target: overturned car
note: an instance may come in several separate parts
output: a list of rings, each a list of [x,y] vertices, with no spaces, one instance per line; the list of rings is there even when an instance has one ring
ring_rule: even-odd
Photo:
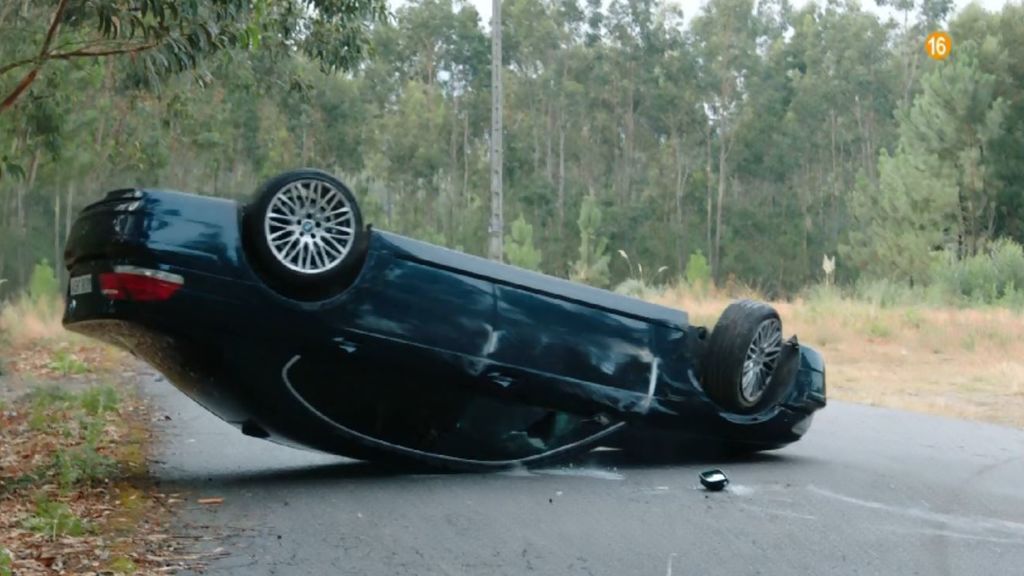
[[[64,320],[66,328],[124,348],[158,369],[181,391],[247,435],[367,460],[422,463],[456,469],[486,469],[547,461],[616,442],[623,434],[656,431],[661,440],[702,438],[742,450],[774,449],[797,440],[807,431],[814,412],[825,406],[825,368],[819,352],[783,337],[780,317],[769,305],[751,301],[732,302],[712,330],[690,325],[684,312],[439,247],[365,226],[356,199],[343,182],[318,170],[295,170],[270,180],[249,204],[164,190],[128,189],[115,191],[81,211],[71,230],[64,259],[70,275]]]

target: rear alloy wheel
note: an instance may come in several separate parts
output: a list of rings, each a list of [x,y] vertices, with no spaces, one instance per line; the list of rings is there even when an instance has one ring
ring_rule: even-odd
[[[783,348],[782,325],[778,313],[771,307],[764,303],[747,300],[742,300],[730,304],[723,313],[710,336],[704,367],[704,387],[713,400],[728,409],[740,412],[753,412],[760,408],[765,399],[772,396],[769,392],[775,383],[773,377]]]
[[[365,251],[367,235],[359,208],[353,194],[342,182],[322,171],[306,169],[287,172],[271,180],[260,189],[246,217],[247,231],[258,258],[257,264],[274,283],[286,288],[317,291],[332,288],[343,288],[342,282],[357,272]]]

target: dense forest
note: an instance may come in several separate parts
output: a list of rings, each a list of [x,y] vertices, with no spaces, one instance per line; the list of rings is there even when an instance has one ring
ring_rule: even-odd
[[[908,285],[930,283],[937,269],[996,255],[1014,263],[1024,236],[1024,8],[1019,2],[993,14],[973,5],[954,15],[951,0],[891,0],[886,18],[852,0],[829,0],[794,9],[786,0],[711,0],[687,20],[673,3],[659,0],[505,0],[503,6],[505,258],[511,263],[612,288],[629,277],[653,284],[684,278],[750,285],[769,295],[787,296],[823,280],[822,258],[835,256],[837,281],[846,285],[874,277]],[[412,0],[386,14],[369,5],[354,34],[331,37],[331,27],[264,25],[261,34],[216,41],[237,17],[197,12],[192,18],[219,18],[210,35],[148,53],[144,34],[107,50],[118,54],[53,59],[23,88],[26,69],[45,42],[59,0],[0,0],[0,98],[24,88],[0,113],[0,275],[0,299],[22,289],[40,259],[56,260],[73,213],[111,188],[137,185],[171,188],[246,199],[261,181],[282,170],[309,165],[332,171],[351,185],[373,225],[478,254],[486,254],[490,191],[488,164],[491,91],[490,26],[462,0]],[[106,17],[107,30],[68,25],[60,40],[71,50],[102,32],[108,43],[129,22]],[[952,38],[951,57],[938,62],[925,54],[924,40],[933,30],[947,30]],[[1001,278],[995,292],[1014,291],[1014,279]],[[268,4],[192,1],[196,5]]]

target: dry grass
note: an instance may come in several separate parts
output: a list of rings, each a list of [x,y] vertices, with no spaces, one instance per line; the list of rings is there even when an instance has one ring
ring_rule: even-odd
[[[773,304],[779,311],[787,334],[796,333],[803,343],[816,347],[827,357],[829,397],[835,399],[991,422],[1024,428],[1024,315],[1003,309],[956,309],[919,306],[883,307],[833,296]],[[682,288],[674,288],[651,298],[655,302],[687,310],[693,323],[711,326],[731,299],[717,295],[701,297]]]
[[[61,326],[62,304],[59,300],[33,301],[25,296],[11,303],[0,302],[0,341],[4,342],[11,347],[18,348],[41,341],[52,341],[69,338],[69,334]]]

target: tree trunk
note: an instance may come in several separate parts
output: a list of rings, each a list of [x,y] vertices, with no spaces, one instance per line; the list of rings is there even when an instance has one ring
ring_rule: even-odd
[[[565,204],[565,163],[564,159],[565,139],[565,127],[563,122],[559,118],[558,174],[557,183],[558,194],[557,200],[558,234],[559,239],[564,238]]]
[[[861,162],[864,173],[870,180],[870,151],[868,142],[869,138],[859,95],[854,98],[855,104],[854,111],[861,140],[860,145]]]
[[[683,218],[682,195],[682,174],[683,170],[682,161],[682,150],[679,137],[673,133],[672,139],[673,145],[673,149],[675,153],[676,175],[676,180],[674,222],[676,225],[681,227]]]
[[[865,125],[866,129],[867,165],[867,172],[870,180],[877,188],[878,184],[877,162],[878,157],[874,143],[874,121],[875,115],[872,107],[868,106]]]
[[[449,245],[453,245],[454,237],[454,210],[456,202],[456,187],[455,176],[458,165],[459,119],[459,100],[457,96],[453,100],[453,108],[450,138],[449,159],[449,167],[446,177],[447,207],[447,220],[445,223],[445,238]]]
[[[635,142],[635,82],[633,78],[633,64],[630,62],[628,80],[629,84],[629,88],[627,92],[628,100],[626,108],[627,112],[626,123],[626,137],[623,162],[624,164],[623,187],[624,196],[630,200],[631,202],[635,200],[632,184],[632,178]]]
[[[535,123],[531,132],[533,140],[533,174],[538,174],[540,171],[540,167],[541,147],[539,133],[539,126]]]
[[[712,206],[713,202],[712,191],[712,158],[711,129],[711,123],[709,120],[706,127],[706,230],[706,249],[708,259],[713,261],[712,226]]]
[[[831,114],[831,146],[832,168],[831,197],[829,205],[829,210],[831,218],[827,228],[829,232],[829,237],[835,240],[838,236],[838,223],[836,220],[836,214],[838,203],[838,181],[839,177],[838,173],[839,157],[837,150],[837,140],[838,122],[837,115],[834,108],[830,110]],[[834,230],[834,234],[830,233]]]
[[[909,107],[911,100],[911,90],[915,84],[915,80],[919,59],[920,50],[913,50],[914,55],[906,85],[906,91],[904,97],[904,107]]]
[[[16,264],[18,271],[19,285],[26,286],[26,272],[29,266],[25,259],[25,241],[27,233],[25,202],[25,195],[33,188],[37,174],[40,157],[40,150],[36,149],[31,162],[27,180],[17,187],[16,210],[17,223],[16,232],[17,249]]]
[[[490,153],[491,183],[491,208],[488,256],[492,259],[501,261],[503,257],[503,175],[502,116],[503,112],[502,99],[501,0],[492,0],[492,24],[491,28],[492,38],[492,99]]]
[[[466,205],[467,201],[468,188],[469,170],[469,116],[468,111],[463,119],[463,175],[462,198],[463,205]]]
[[[387,225],[390,229],[392,225],[393,204],[392,196],[392,186],[389,184],[385,184],[385,216]]]
[[[58,285],[63,286],[63,267],[59,264],[62,262],[60,246],[60,226],[61,204],[61,197],[58,191],[55,196],[53,226],[53,234],[54,264],[53,266]]]
[[[64,232],[63,236],[65,240],[68,238],[71,229],[75,191],[75,185],[73,180],[68,186],[67,193],[67,200],[65,204],[65,215]]]
[[[717,197],[714,248],[713,262],[712,267],[712,275],[716,280],[716,284],[720,279],[720,252],[723,206],[726,187],[726,160],[727,154],[726,145],[727,135],[721,134],[719,140],[718,190]]]
[[[679,248],[677,251],[677,255],[680,271],[684,271],[688,257],[688,251],[685,246],[684,239],[683,213],[684,193],[686,184],[690,175],[690,167],[684,166],[682,144],[681,140],[678,136],[674,136],[676,159],[676,175],[675,206],[675,223],[676,227],[679,232]]]
[[[556,122],[555,117],[554,108],[549,106],[549,111],[546,117],[545,128],[546,151],[545,176],[549,184],[553,183],[554,177],[553,178],[554,170],[552,124]],[[557,117],[560,121],[560,110]]]

